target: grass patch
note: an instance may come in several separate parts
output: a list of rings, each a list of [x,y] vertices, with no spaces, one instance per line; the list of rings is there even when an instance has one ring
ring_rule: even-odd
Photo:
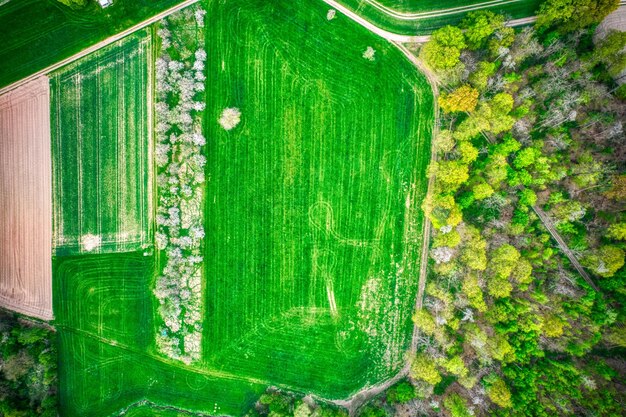
[[[155,259],[142,253],[127,253],[123,254],[85,255],[70,257],[59,257],[54,260],[56,324],[59,342],[60,416],[99,416],[118,415],[119,411],[130,407],[130,415],[162,415],[147,412],[151,405],[132,405],[145,400],[155,404],[167,404],[186,410],[211,412],[215,414],[241,415],[265,388],[254,383],[215,372],[190,370],[156,357],[154,350],[153,318],[154,306],[151,291]]]

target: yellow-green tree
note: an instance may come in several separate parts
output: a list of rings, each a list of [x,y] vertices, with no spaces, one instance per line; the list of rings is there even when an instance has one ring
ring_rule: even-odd
[[[430,39],[422,48],[420,52],[420,57],[432,68],[436,70],[444,70],[453,68],[460,64],[460,56],[461,52],[466,46],[464,35],[461,29],[453,26],[445,26],[433,32]]]
[[[603,277],[611,277],[625,264],[625,254],[623,250],[616,246],[606,245],[591,251],[581,260],[581,264],[586,267],[591,269],[596,274]]]
[[[537,13],[537,20],[536,25],[540,28],[552,26],[557,26],[560,30],[567,31],[572,31],[586,27],[592,24],[601,22],[605,17],[619,6],[619,0],[548,0],[543,2]]]
[[[456,89],[449,93],[443,92],[438,99],[439,105],[445,113],[460,112],[471,112],[475,109],[478,102],[479,93],[478,90],[466,84]]]
[[[511,397],[511,393],[503,380],[499,378],[496,378],[487,389],[487,393],[492,402],[503,408],[508,408],[512,407]]]
[[[607,237],[617,240],[626,240],[626,222],[621,222],[623,223],[617,223],[610,226],[607,231]]]
[[[422,353],[418,353],[415,358],[411,366],[411,377],[415,379],[424,381],[431,385],[435,385],[439,383],[442,379],[440,374],[437,369],[435,362],[430,358]]]

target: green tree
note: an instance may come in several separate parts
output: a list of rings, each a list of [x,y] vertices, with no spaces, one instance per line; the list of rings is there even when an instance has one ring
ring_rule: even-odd
[[[603,63],[606,67],[610,75],[617,76],[626,66],[626,53],[623,51],[626,46],[626,32],[611,30],[598,44],[594,50],[592,56],[593,61]]]
[[[420,57],[432,68],[436,70],[444,70],[453,68],[460,64],[460,51],[466,47],[464,36],[462,30],[453,26],[445,26],[433,32],[430,39],[422,48],[420,52]]]
[[[412,399],[416,398],[416,391],[414,386],[408,381],[403,381],[391,387],[387,392],[386,395],[388,401],[393,404],[400,403],[405,403],[412,400]]]
[[[505,382],[501,378],[496,378],[489,386],[487,389],[487,393],[492,402],[503,408],[508,408],[512,407],[511,397],[511,393],[508,388]]]
[[[622,223],[617,223],[610,226],[609,227],[607,233],[607,237],[617,240],[626,240],[626,222],[620,222]]]
[[[444,406],[449,412],[451,417],[472,417],[474,413],[470,413],[466,403],[460,395],[456,393],[452,393],[444,399]]]
[[[457,226],[462,220],[462,212],[460,208],[456,203],[453,196],[446,194],[439,194],[434,197],[435,198],[429,197],[423,203],[422,207],[426,215],[432,223],[435,228],[439,229],[444,226]]]
[[[477,107],[479,92],[474,88],[466,84],[456,89],[449,93],[442,92],[438,99],[439,105],[445,113],[462,112],[471,112]]]
[[[469,79],[470,83],[476,88],[480,91],[484,91],[487,87],[488,81],[490,77],[494,75],[497,69],[497,64],[493,62],[480,61],[482,62],[479,62],[475,71],[469,75]]]
[[[535,192],[531,189],[525,188],[519,192],[519,204],[522,206],[531,207],[535,205],[537,200],[537,196]]]
[[[540,156],[540,152],[533,148],[524,148],[518,152],[513,162],[513,166],[517,169],[520,169],[528,167],[534,164],[537,157]]]
[[[605,17],[619,6],[619,0],[546,0],[540,7],[537,13],[537,27],[542,28],[553,26],[557,26],[561,31],[572,31],[586,27],[592,24],[601,22]]]
[[[591,251],[581,260],[581,264],[588,268],[601,277],[611,277],[625,264],[625,254],[623,250],[616,246],[606,245]]]
[[[488,38],[496,31],[504,27],[505,20],[503,15],[494,13],[488,10],[470,11],[460,23],[460,27],[465,30],[465,36],[469,49],[478,49],[484,46]]]

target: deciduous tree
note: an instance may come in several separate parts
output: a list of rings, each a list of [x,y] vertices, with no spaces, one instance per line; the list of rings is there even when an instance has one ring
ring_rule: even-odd
[[[495,31],[504,27],[504,16],[501,14],[497,14],[487,10],[471,11],[466,16],[460,23],[460,27],[465,29],[465,36],[469,49],[478,49],[484,46],[487,40]]]
[[[429,66],[436,70],[444,70],[453,68],[460,64],[460,54],[462,49],[466,47],[465,39],[462,30],[457,27],[451,26],[445,26],[433,32],[430,39],[421,49],[420,56]]]
[[[445,113],[462,112],[472,112],[476,107],[478,101],[479,91],[467,84],[456,89],[449,93],[442,92],[438,100],[440,106]]]

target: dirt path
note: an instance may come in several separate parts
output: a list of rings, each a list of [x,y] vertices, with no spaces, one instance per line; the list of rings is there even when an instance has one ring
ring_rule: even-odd
[[[0,95],[10,91],[28,82],[33,80],[42,75],[44,75],[75,61],[88,54],[117,41],[126,36],[143,28],[188,6],[198,2],[200,0],[187,0],[152,17],[106,39],[95,44],[85,49],[80,52],[41,70],[12,84],[0,89]]]
[[[555,240],[563,253],[567,256],[571,263],[583,278],[592,288],[598,292],[600,291],[573,253],[555,228],[551,220],[543,210],[537,206],[533,206],[532,209],[536,213],[540,220]]]
[[[399,20],[410,21],[414,21],[431,18],[454,14],[464,13],[485,8],[519,2],[521,0],[492,0],[480,3],[443,9],[420,12],[400,12],[392,8],[385,6],[377,1],[373,0],[364,0],[369,4],[383,13]]]
[[[431,152],[430,164],[436,163],[437,157],[434,146],[434,139],[437,135],[440,127],[439,107],[436,102],[439,96],[438,80],[431,70],[427,67],[404,45],[395,43],[396,47],[426,76],[433,91],[434,121],[433,129],[431,139]],[[430,241],[431,229],[432,229],[431,222],[425,217],[423,223],[422,237],[423,237],[418,286],[418,292],[416,300],[415,310],[421,310],[428,271],[428,265]],[[419,329],[414,325],[410,351],[413,355],[417,350],[417,343],[419,336]],[[432,195],[434,186],[434,177],[430,177],[428,182],[427,191],[427,197]]]

